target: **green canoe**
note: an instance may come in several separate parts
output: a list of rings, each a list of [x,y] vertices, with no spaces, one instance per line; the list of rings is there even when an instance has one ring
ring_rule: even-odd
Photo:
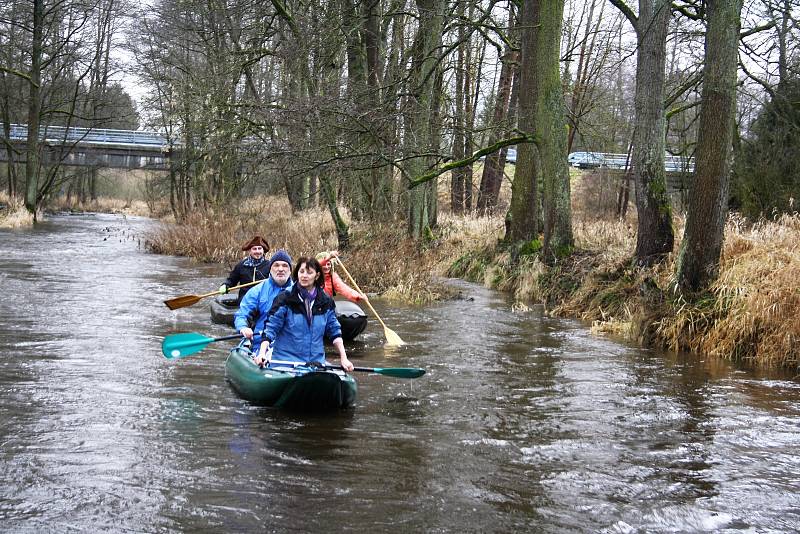
[[[327,411],[349,407],[355,402],[357,391],[357,383],[351,376],[342,371],[327,369],[321,370],[303,366],[293,368],[276,366],[268,368],[260,368],[252,362],[252,352],[245,347],[235,347],[230,353],[226,362],[225,371],[226,377],[241,397],[255,404],[271,406],[288,410],[309,411]]]

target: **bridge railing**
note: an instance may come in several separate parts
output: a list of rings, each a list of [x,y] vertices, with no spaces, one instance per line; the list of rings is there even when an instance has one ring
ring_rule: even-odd
[[[573,166],[584,169],[597,168],[622,169],[627,169],[630,165],[627,154],[621,153],[579,152],[574,152],[568,155],[568,162]],[[665,171],[669,173],[673,172],[694,173],[694,158],[667,154],[665,157]]]
[[[40,141],[57,144],[62,143],[72,143],[95,144],[121,146],[129,146],[139,148],[155,148],[162,149],[169,145],[167,138],[157,132],[114,129],[53,126],[47,126],[40,131]],[[27,139],[28,131],[28,125],[12,124],[10,128],[10,142],[20,142]]]

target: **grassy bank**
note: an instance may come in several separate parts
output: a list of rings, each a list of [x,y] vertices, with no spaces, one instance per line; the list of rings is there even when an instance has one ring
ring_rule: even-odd
[[[515,261],[495,249],[473,250],[461,257],[449,270],[449,275],[465,277],[489,286],[513,292],[519,301],[542,302],[553,315],[575,317],[591,322],[593,331],[615,335],[644,345],[697,353],[743,362],[754,367],[798,367],[800,363],[800,290],[797,285],[800,274],[800,216],[796,215],[750,225],[733,216],[728,222],[719,278],[708,291],[688,299],[674,292],[674,265],[679,239],[673,254],[661,265],[646,269],[632,267],[631,256],[636,239],[629,223],[598,221],[576,224],[577,252],[558,265],[546,268],[534,257],[522,257]],[[678,221],[678,234],[682,236],[682,221]]]
[[[454,218],[444,216],[439,232],[439,237],[422,248],[406,237],[404,226],[395,224],[376,225],[361,223],[352,225],[351,248],[342,256],[346,266],[363,290],[380,293],[385,297],[421,303],[451,296],[452,289],[432,283],[432,275],[443,275],[450,263],[457,258],[463,246],[487,246],[495,241],[502,227],[502,220],[486,219]],[[272,251],[284,247],[295,257],[315,254],[321,251],[335,249],[338,245],[334,226],[327,211],[320,208],[312,209],[293,215],[285,197],[262,197],[245,200],[234,210],[194,214],[179,224],[168,224],[147,238],[147,248],[156,253],[187,256],[203,262],[222,263],[230,268],[246,254],[239,249],[256,233],[266,238]]]
[[[403,224],[371,225],[357,222],[352,225],[352,246],[343,257],[350,271],[365,291],[379,293],[386,297],[419,303],[453,296],[450,290],[433,282],[435,275],[460,277],[513,294],[521,309],[540,302],[553,315],[576,317],[590,322],[595,333],[615,335],[648,346],[700,353],[743,362],[756,367],[797,367],[800,360],[800,293],[796,282],[800,277],[800,215],[751,225],[738,218],[729,219],[719,279],[709,291],[687,300],[673,291],[674,261],[682,233],[683,220],[676,219],[676,250],[663,264],[645,269],[632,267],[631,256],[635,246],[635,220],[618,221],[588,216],[589,210],[575,202],[576,252],[555,266],[544,266],[535,255],[513,256],[498,244],[504,229],[502,217],[479,218],[442,215],[435,239],[420,246],[406,238]],[[335,233],[327,211],[316,209],[294,216],[283,198],[252,199],[240,205],[236,213],[197,214],[180,225],[167,225],[147,241],[154,252],[183,255],[231,266],[244,256],[238,246],[257,232],[267,238],[273,250],[283,246],[295,257],[337,247]]]

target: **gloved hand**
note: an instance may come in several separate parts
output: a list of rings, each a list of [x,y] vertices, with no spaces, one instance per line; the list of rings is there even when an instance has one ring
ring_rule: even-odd
[[[222,284],[218,289],[218,293],[221,295],[228,293],[228,289],[226,285],[224,284]]]

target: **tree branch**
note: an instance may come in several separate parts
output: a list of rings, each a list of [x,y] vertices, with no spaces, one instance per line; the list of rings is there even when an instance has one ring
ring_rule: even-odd
[[[503,139],[487,147],[481,149],[475,152],[469,157],[461,160],[453,161],[432,170],[416,178],[410,180],[406,189],[412,189],[417,186],[436,178],[444,173],[456,168],[463,167],[475,162],[484,156],[497,151],[506,146],[524,143],[531,143],[538,144],[538,140],[533,135],[521,133],[514,137]]]
[[[0,72],[8,73],[24,79],[30,83],[39,87],[38,85],[33,83],[30,76],[26,74],[16,70],[4,67],[0,64]]]
[[[775,27],[777,22],[773,20],[763,25],[754,27],[748,30],[744,31],[740,33],[739,38],[742,39],[749,36]]]
[[[638,18],[633,11],[624,1],[620,0],[609,0],[611,4],[618,8],[621,12],[629,21],[635,29],[637,28]]]

